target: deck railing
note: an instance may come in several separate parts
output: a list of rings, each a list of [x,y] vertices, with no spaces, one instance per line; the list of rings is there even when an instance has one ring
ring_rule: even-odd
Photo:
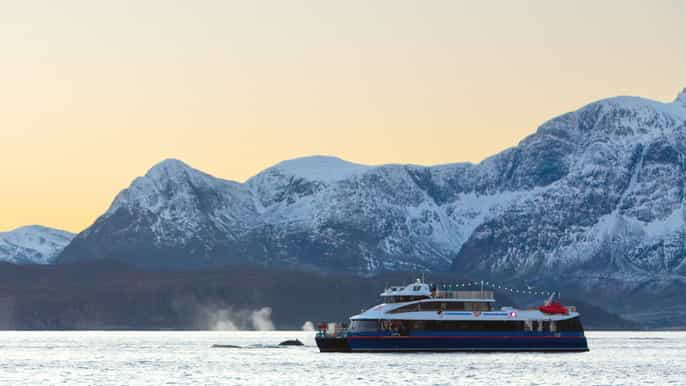
[[[348,329],[341,324],[333,322],[328,323],[324,323],[325,328],[318,328],[318,335],[323,336],[339,336]]]
[[[434,296],[435,298],[456,299],[471,299],[494,300],[494,292],[486,290],[482,291],[453,291],[437,290]]]

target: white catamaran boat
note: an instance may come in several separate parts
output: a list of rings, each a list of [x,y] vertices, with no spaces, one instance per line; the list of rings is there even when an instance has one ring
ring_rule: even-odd
[[[534,309],[516,309],[509,306],[496,309],[493,291],[442,291],[417,279],[417,282],[403,287],[389,287],[380,295],[385,302],[350,318],[349,326],[330,323],[321,325],[315,339],[321,352],[388,352],[411,351],[526,351],[571,352],[589,351],[579,315],[573,307],[566,307],[551,298],[542,306]]]

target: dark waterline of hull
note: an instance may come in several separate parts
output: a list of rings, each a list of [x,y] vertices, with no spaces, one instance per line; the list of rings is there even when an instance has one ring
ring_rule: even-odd
[[[452,337],[443,339],[434,337],[353,337],[317,337],[316,342],[321,352],[557,352],[584,352],[589,351],[585,337],[566,337],[541,339],[537,338],[527,339],[508,337],[464,337],[460,338]]]
[[[320,352],[351,352],[351,350],[347,338],[339,337],[316,337],[316,342]]]

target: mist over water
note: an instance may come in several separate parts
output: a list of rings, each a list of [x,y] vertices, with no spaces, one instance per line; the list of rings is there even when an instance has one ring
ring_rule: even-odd
[[[264,307],[260,309],[252,312],[250,318],[253,326],[255,330],[262,331],[267,331],[274,330],[274,325],[271,319],[272,308],[268,307]]]
[[[197,312],[195,325],[199,328],[215,331],[232,331],[247,330],[270,331],[275,329],[272,319],[272,311],[271,307],[263,307],[257,310],[235,309],[232,307],[203,306],[198,308]]]
[[[315,331],[314,324],[310,321],[306,321],[303,325],[301,329],[304,331]]]

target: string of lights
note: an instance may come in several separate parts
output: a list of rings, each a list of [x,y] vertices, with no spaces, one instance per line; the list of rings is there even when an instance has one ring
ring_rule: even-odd
[[[439,284],[439,288],[443,290],[455,290],[474,287],[486,289],[500,290],[516,294],[532,295],[537,296],[548,296],[556,293],[556,291],[536,289],[532,287],[528,287],[525,289],[510,287],[498,283],[487,281],[469,281],[471,282],[448,283]]]

